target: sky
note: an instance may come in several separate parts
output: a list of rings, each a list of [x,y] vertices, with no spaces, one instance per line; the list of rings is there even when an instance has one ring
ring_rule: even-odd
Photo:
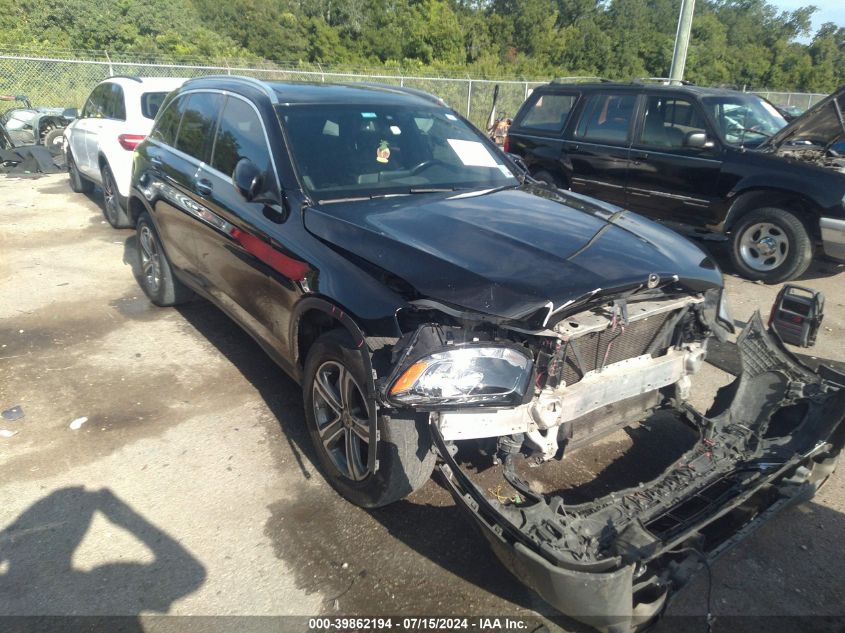
[[[845,27],[845,0],[768,0],[774,5],[783,10],[793,10],[803,6],[812,5],[817,6],[817,10],[813,17],[813,34],[824,22],[833,22],[842,27]]]

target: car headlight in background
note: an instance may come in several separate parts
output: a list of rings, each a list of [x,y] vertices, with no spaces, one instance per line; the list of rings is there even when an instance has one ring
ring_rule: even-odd
[[[393,383],[389,391],[389,400],[399,405],[421,405],[425,406],[482,404],[515,405],[522,401],[531,376],[533,363],[532,359],[517,349],[499,346],[467,346],[435,353],[418,360],[403,371]]]

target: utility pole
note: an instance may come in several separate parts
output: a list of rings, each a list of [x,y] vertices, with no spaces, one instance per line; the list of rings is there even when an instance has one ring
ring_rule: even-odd
[[[674,82],[680,83],[683,78],[695,5],[695,0],[681,0],[681,6],[670,73],[670,79]]]

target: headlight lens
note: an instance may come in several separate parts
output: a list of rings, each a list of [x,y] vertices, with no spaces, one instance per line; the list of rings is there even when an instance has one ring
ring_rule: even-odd
[[[507,347],[489,347],[474,346],[453,349],[426,356],[408,367],[394,382],[389,391],[389,399],[400,405],[516,404],[523,398],[530,379],[533,361],[521,351]]]

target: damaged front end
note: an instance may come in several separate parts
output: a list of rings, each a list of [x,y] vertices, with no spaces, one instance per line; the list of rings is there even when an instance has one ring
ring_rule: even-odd
[[[457,464],[452,439],[457,436],[448,414],[433,415],[431,426],[435,446],[443,461],[441,469],[457,503],[469,513],[505,566],[562,613],[604,631],[627,631],[660,615],[669,596],[684,584],[704,561],[715,558],[783,507],[809,499],[834,468],[845,434],[845,376],[823,368],[818,374],[803,366],[767,331],[756,313],[737,341],[743,372],[720,396],[730,396],[730,403],[704,416],[677,397],[664,397],[653,406],[670,410],[698,432],[698,442],[654,480],[579,505],[568,505],[561,494],[539,494],[517,475],[505,450],[504,477],[518,493],[512,500],[487,495]],[[682,369],[667,360],[672,370],[654,366],[648,375],[665,382]],[[683,352],[683,367],[699,359],[688,357],[694,350]],[[619,394],[630,402],[629,391]]]

